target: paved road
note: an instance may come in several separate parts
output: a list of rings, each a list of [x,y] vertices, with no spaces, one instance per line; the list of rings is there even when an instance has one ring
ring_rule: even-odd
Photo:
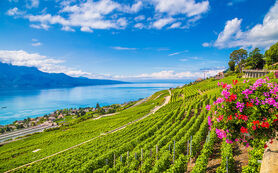
[[[65,149],[61,151],[48,156],[35,161],[29,163],[18,167],[7,171],[4,173],[9,173],[14,171],[25,167],[44,160],[65,152],[69,150],[73,149],[98,138],[102,136],[116,132],[123,129],[129,125],[139,121],[142,120],[150,115],[155,113],[157,111],[162,107],[169,103],[171,96],[171,91],[169,90],[168,89],[170,96],[166,96],[165,99],[164,103],[161,105],[157,106],[153,109],[146,115],[138,119],[128,123],[120,127],[102,134],[89,140],[83,142],[79,144],[73,146],[69,148]]]
[[[10,132],[6,133],[0,135],[0,145],[4,143],[3,142],[10,139],[14,139],[18,137],[23,136],[34,133],[38,132],[42,132],[45,129],[53,128],[55,127],[59,127],[57,126],[36,126],[34,127],[26,128]]]
[[[36,126],[34,127],[26,128],[18,130],[11,132],[10,132],[0,135],[0,145],[2,145],[13,141],[8,141],[6,140],[13,139],[14,139],[18,137],[23,136],[34,133],[38,132],[42,132],[45,129],[53,128],[59,126]],[[112,116],[117,114],[120,112],[115,112],[117,113],[105,114],[100,116],[92,119],[90,120],[95,120],[99,119],[103,117]],[[149,97],[142,99],[136,103],[132,106],[126,109],[128,109],[137,106],[145,102]],[[5,142],[6,141],[8,142]]]

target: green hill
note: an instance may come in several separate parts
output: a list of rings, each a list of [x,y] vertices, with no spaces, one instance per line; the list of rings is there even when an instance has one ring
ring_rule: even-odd
[[[156,112],[139,121],[135,122],[133,121],[145,116],[158,105],[162,105],[165,100],[165,96],[169,95],[168,91],[161,91],[154,94],[145,102],[137,106],[123,111],[116,115],[95,120],[89,120],[76,124],[61,127],[57,130],[36,134],[18,141],[10,143],[0,147],[0,171],[3,172],[34,161],[38,161],[28,166],[13,171],[17,172],[183,172],[187,169],[193,172],[206,172],[208,161],[212,156],[216,143],[220,144],[222,161],[220,166],[225,168],[226,160],[226,156],[229,156],[229,169],[234,169],[233,162],[233,147],[225,143],[221,144],[214,131],[209,132],[207,117],[209,114],[205,110],[206,104],[212,104],[215,99],[220,93],[220,89],[217,85],[218,82],[232,83],[236,76],[232,76],[219,80],[209,79],[193,84],[187,85],[181,88],[171,90],[171,101]],[[123,128],[112,133],[111,130],[119,128],[124,125],[128,125]],[[57,154],[54,153],[70,148],[70,149]],[[42,149],[37,152],[31,152],[37,149]],[[74,145],[79,145],[71,149]],[[254,159],[251,154],[250,159]],[[190,156],[192,159],[189,164]],[[244,79],[238,79],[240,82]],[[44,157],[52,156],[48,158]]]

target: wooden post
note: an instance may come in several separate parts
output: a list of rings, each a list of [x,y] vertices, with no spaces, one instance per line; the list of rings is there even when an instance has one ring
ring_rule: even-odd
[[[152,157],[152,147],[150,150],[150,157]]]
[[[158,160],[158,145],[156,145],[156,160]]]
[[[122,162],[122,154],[120,157],[120,161]]]
[[[228,156],[226,156],[226,172],[228,173]]]
[[[137,160],[137,153],[135,151],[135,160]]]
[[[141,147],[141,166],[142,168],[143,160],[143,149]]]
[[[116,157],[114,152],[114,168],[116,163]]]
[[[174,140],[173,153],[173,163],[174,165],[175,157],[175,142]]]
[[[187,155],[189,155],[189,139],[187,142]]]
[[[129,151],[127,151],[127,162],[128,164],[129,155]]]
[[[190,138],[190,158],[192,154],[192,135]]]

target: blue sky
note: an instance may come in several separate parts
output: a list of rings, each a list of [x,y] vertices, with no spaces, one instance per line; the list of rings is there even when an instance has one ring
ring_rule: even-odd
[[[242,47],[248,50],[258,47],[264,52],[270,45],[278,41],[278,2],[274,0],[149,0],[65,0],[0,0],[0,61],[17,65],[34,66],[45,72],[62,72],[72,76],[85,76],[91,78],[102,78],[133,81],[151,79],[185,79],[203,76],[203,72],[207,71],[208,75],[213,75],[227,67],[230,51]]]

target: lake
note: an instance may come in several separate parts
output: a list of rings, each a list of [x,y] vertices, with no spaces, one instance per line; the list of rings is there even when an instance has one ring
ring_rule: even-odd
[[[139,99],[144,98],[149,96],[157,91],[184,85],[186,83],[133,83],[131,84],[110,85],[94,86],[79,87],[69,88],[49,89],[19,90],[0,90],[0,124],[3,125],[12,123],[16,120],[20,120],[24,119],[28,117],[32,118],[43,115],[48,114],[58,109],[70,108],[89,107],[95,107],[96,103],[98,103],[102,106],[113,104],[118,104],[130,101],[134,101]]]

